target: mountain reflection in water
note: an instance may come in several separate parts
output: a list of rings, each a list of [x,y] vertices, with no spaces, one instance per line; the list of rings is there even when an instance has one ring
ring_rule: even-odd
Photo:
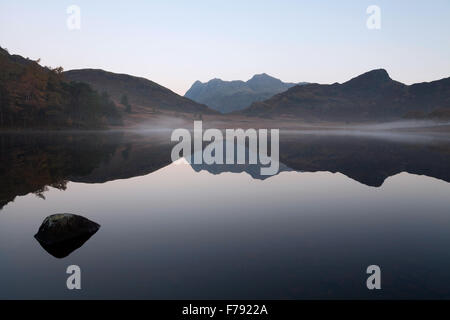
[[[16,197],[32,193],[44,198],[48,186],[64,190],[68,181],[91,183],[99,183],[145,175],[153,172],[170,164],[171,144],[168,134],[139,135],[116,132],[117,133],[31,134],[14,134],[0,135],[0,209]],[[282,135],[280,139],[280,172],[287,171],[312,172],[324,171],[341,173],[352,179],[369,186],[380,187],[388,177],[404,172],[432,177],[450,182],[450,141],[439,137],[422,139],[405,134],[405,139],[394,139],[381,136],[337,135],[323,134],[304,134]],[[204,170],[214,174],[226,172],[245,172],[255,179],[267,179],[271,176],[261,176],[259,165],[198,165],[192,164],[193,169],[198,172]]]
[[[81,266],[84,287],[75,297],[85,298],[208,299],[349,298],[446,298],[450,287],[450,214],[450,142],[445,136],[410,134],[359,134],[348,132],[302,132],[282,133],[280,137],[280,173],[274,176],[261,176],[258,165],[194,165],[171,163],[170,132],[141,134],[127,132],[59,134],[5,134],[0,136],[0,203],[0,298],[74,298],[73,292],[66,289],[66,266],[73,264]],[[83,216],[101,225],[101,231],[87,241],[83,239],[44,251],[33,236],[46,217],[59,212],[68,212]],[[366,267],[372,264],[380,265],[382,273],[382,291],[375,293],[366,289]]]

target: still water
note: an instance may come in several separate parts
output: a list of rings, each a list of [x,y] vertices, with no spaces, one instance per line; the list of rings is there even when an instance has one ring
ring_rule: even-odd
[[[323,132],[291,132],[280,136],[280,173],[270,177],[259,175],[259,168],[250,165],[222,166],[190,165],[184,162],[170,163],[169,133],[117,133],[88,133],[18,134],[0,135],[0,298],[62,298],[229,299],[402,298],[450,298],[450,141],[448,137],[411,134],[375,134]],[[34,237],[45,217],[58,213],[72,213],[81,215],[99,224],[101,228],[80,247],[63,258],[54,257],[44,249]],[[382,290],[369,291],[366,286],[366,268],[373,264],[381,266]],[[66,286],[66,268],[73,264],[80,266],[82,275],[82,289],[69,291]]]

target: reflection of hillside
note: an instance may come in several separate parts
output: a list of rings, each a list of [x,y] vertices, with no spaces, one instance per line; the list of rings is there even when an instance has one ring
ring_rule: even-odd
[[[91,183],[99,183],[149,174],[170,164],[171,145],[167,135],[155,136],[126,136],[120,133],[110,134],[101,133],[81,134],[56,134],[50,135],[45,134],[21,135],[0,135],[0,209],[17,196],[34,193],[42,198],[48,186],[64,189],[67,181]],[[369,186],[381,186],[386,178],[404,171],[413,174],[425,175],[450,182],[450,144],[449,140],[401,141],[345,135],[310,135],[282,136],[280,143],[280,171],[298,171],[313,172],[320,171],[339,172],[353,179]],[[264,179],[271,176],[261,176],[259,165],[203,165],[192,165],[195,171],[205,170],[213,174],[219,174],[223,172],[246,173],[256,179]]]
[[[149,138],[141,140],[133,140],[133,142],[125,142],[118,144],[115,151],[106,162],[92,170],[88,175],[71,175],[70,180],[75,182],[96,183],[101,183],[113,180],[121,179],[125,179],[148,174],[168,165],[172,162],[170,157],[172,146],[167,141],[167,139],[155,138]]]
[[[450,142],[437,140],[422,142],[404,142],[391,140],[344,135],[338,136],[308,135],[290,139],[285,139],[280,142],[280,161],[294,170],[312,172],[320,171],[339,172],[366,185],[378,187],[382,185],[385,179],[401,172],[429,176],[450,182]]]
[[[134,137],[128,141],[122,133],[107,134],[103,133],[81,134],[79,133],[70,135],[58,134],[0,135],[1,146],[0,183],[0,209],[17,196],[34,193],[38,196],[44,198],[44,193],[49,186],[64,190],[68,181],[91,183],[101,183],[118,179],[124,179],[147,174],[157,170],[171,163],[170,155],[172,146],[167,143],[167,137]]]
[[[33,193],[44,198],[43,193],[49,186],[64,190],[69,176],[74,175],[87,175],[95,168],[99,166],[110,158],[116,148],[114,144],[106,143],[110,137],[105,135],[83,134],[66,135],[55,133],[51,134],[40,134],[0,135],[0,142],[0,208],[18,196]],[[116,139],[121,137],[114,135]]]
[[[226,151],[223,151],[223,157],[222,164],[197,164],[193,163],[194,155],[192,155],[189,159],[192,168],[197,172],[206,171],[210,173],[215,175],[220,174],[225,172],[234,173],[245,173],[249,175],[254,179],[261,180],[269,179],[272,175],[262,175],[260,170],[264,167],[269,167],[269,165],[261,165],[259,160],[257,164],[251,164],[247,163],[243,164],[238,164],[237,157],[238,153],[238,149],[236,144],[234,144],[234,158],[232,162],[233,164],[227,164],[227,160]],[[245,159],[250,159],[250,153],[257,159],[259,159],[258,153],[259,152],[250,151],[246,144],[245,151]],[[283,163],[279,163],[273,167],[279,167],[279,172],[288,171],[292,171],[289,167],[285,166]],[[228,150],[226,144],[231,141],[225,142],[224,150]]]
[[[400,141],[385,138],[349,135],[309,135],[283,136],[280,142],[280,165],[279,172],[290,171],[296,171],[315,172],[320,171],[339,172],[359,182],[369,186],[378,187],[382,185],[386,178],[402,172],[430,176],[450,182],[450,141],[430,140],[428,139],[422,142],[414,142],[414,140]],[[212,174],[219,174],[224,172],[247,173],[254,179],[263,180],[269,177],[260,175],[260,165],[218,165],[192,164],[193,169],[198,172],[204,170]],[[246,150],[246,157],[248,160],[248,150]]]

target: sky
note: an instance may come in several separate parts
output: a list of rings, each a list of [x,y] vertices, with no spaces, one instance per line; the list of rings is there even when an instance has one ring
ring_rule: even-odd
[[[409,84],[450,77],[450,0],[421,1],[391,0],[317,0],[313,1],[289,0],[229,0],[225,1],[203,0],[92,1],[78,0],[40,1],[0,0],[0,46],[12,53],[35,59],[41,58],[41,65],[54,67],[61,66],[65,69],[96,68],[148,78],[183,95],[196,80],[205,82],[213,78],[228,80],[247,80],[255,74],[266,73],[287,82],[309,82],[326,83],[343,82],[372,69],[385,68],[393,79]],[[369,29],[366,23],[370,15],[366,11],[371,4],[380,7],[380,29]],[[70,30],[66,23],[71,16],[66,9],[73,4],[80,8],[80,29]]]

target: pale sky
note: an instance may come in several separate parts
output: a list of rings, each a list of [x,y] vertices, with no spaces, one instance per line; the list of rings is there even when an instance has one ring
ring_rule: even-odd
[[[206,81],[216,77],[225,80],[247,80],[254,74],[264,72],[288,82],[305,81],[323,83],[343,82],[357,75],[375,68],[385,68],[394,79],[408,84],[450,77],[450,0],[421,1],[391,0],[331,0],[307,1],[282,0],[198,1],[194,0],[102,1],[73,0],[69,1],[10,1],[0,0],[0,45],[13,53],[36,59],[41,58],[41,64],[54,67],[61,66],[65,69],[94,68],[145,77],[183,95],[195,80]],[[369,5],[378,5],[381,10],[381,30],[369,30],[365,24],[369,16],[365,11]],[[65,12],[71,4],[81,8],[81,30],[68,30],[66,23],[69,15]]]

